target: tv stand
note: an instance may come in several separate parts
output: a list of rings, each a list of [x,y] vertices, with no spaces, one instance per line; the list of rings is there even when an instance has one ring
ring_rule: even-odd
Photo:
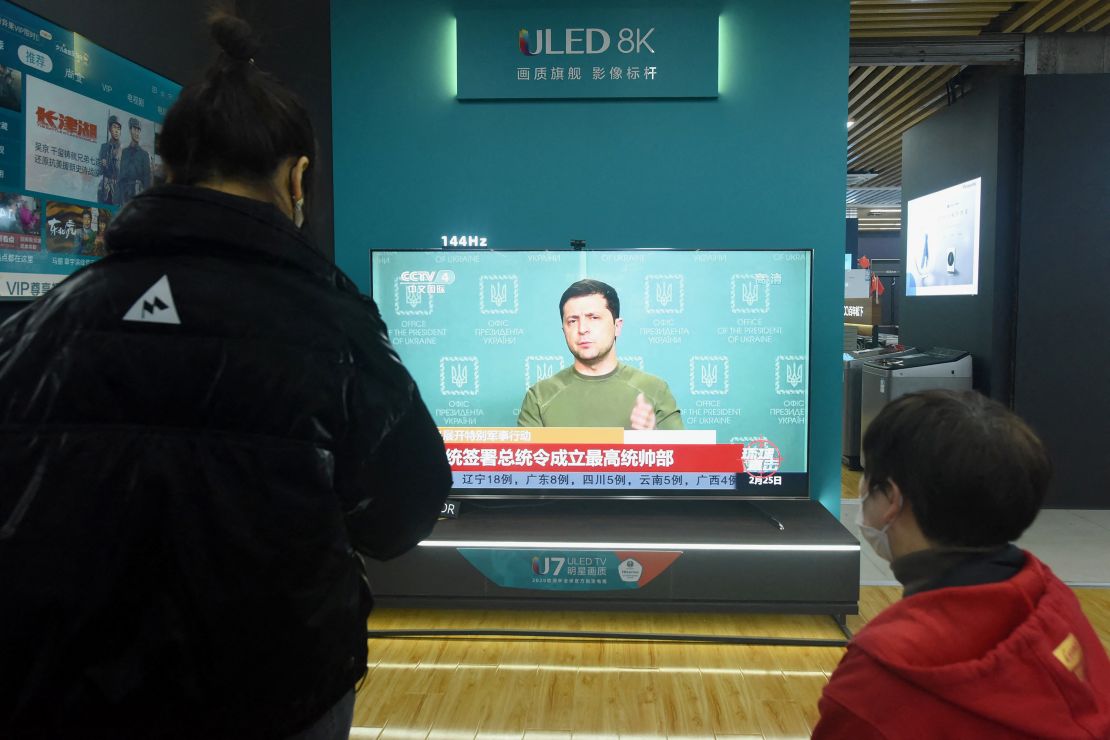
[[[777,518],[757,503],[752,501],[748,501],[749,506],[756,510],[759,514],[769,522],[777,527],[779,531],[785,531],[785,525]]]
[[[368,562],[368,573],[377,604],[393,607],[626,610],[653,611],[730,611],[832,614],[842,623],[844,615],[858,613],[860,552],[858,540],[819,503],[807,500],[713,501],[667,500],[557,499],[484,502],[463,501],[461,518],[440,521],[422,545],[391,562]],[[561,556],[585,551],[678,553],[673,562],[649,582],[637,588],[558,590],[527,586],[531,557]],[[525,566],[511,565],[515,586],[498,585],[467,559],[477,548],[527,558]]]

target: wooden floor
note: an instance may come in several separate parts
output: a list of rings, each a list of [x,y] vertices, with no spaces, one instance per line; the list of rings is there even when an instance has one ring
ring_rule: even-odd
[[[817,699],[844,651],[836,648],[758,647],[586,640],[494,639],[451,638],[428,640],[371,640],[368,675],[358,690],[352,738],[453,740],[496,739],[529,740],[637,738],[808,738],[817,719]],[[649,632],[794,637],[837,639],[842,635],[828,617],[753,615],[562,613],[379,610],[370,618],[370,629],[464,628]],[[1110,589],[1075,589],[1083,607],[1110,652]],[[859,617],[849,617],[849,629],[855,630],[902,595],[899,587],[862,587]],[[842,467],[842,496],[857,499],[860,473]]]
[[[589,640],[496,639],[449,638],[445,639],[375,639],[370,642],[369,673],[358,690],[352,738],[455,740],[481,738],[539,739],[544,738],[807,738],[817,720],[817,698],[844,651],[837,648],[758,647]],[[841,635],[828,617],[745,615],[693,615],[379,610],[370,618],[370,629],[485,628],[653,632],[836,638]],[[1110,650],[1110,590],[1077,589],[1083,607]],[[849,627],[855,629],[902,595],[897,587],[865,587],[861,589],[860,617],[849,617]]]
[[[841,467],[842,499],[857,499],[859,495],[858,487],[862,473],[861,471],[853,471],[842,465]]]

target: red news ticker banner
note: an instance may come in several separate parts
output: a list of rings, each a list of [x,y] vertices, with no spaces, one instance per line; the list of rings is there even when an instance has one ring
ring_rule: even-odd
[[[447,455],[453,472],[575,472],[639,472],[712,473],[743,472],[742,444],[627,445],[519,444],[480,444],[446,443]]]

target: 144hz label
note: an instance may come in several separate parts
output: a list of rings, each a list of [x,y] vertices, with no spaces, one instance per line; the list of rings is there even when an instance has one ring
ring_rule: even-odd
[[[472,235],[441,235],[440,239],[443,247],[476,247],[483,248],[488,247],[488,238],[484,236]]]

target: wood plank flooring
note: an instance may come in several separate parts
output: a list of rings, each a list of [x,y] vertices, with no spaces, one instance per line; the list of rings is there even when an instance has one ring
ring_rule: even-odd
[[[841,469],[842,473],[841,477],[842,487],[842,499],[858,499],[859,495],[858,489],[862,471],[851,471],[847,466],[842,465]]]
[[[833,648],[762,647],[530,638],[451,638],[430,640],[375,639],[370,642],[369,673],[358,691],[352,738],[358,740],[473,740],[480,739],[543,740],[661,738],[807,738],[817,720],[816,701],[844,651]],[[828,617],[774,615],[645,614],[379,610],[369,621],[371,629],[510,629],[651,632],[839,639],[842,635]],[[1110,589],[1075,589],[1084,610],[1110,653]],[[859,617],[848,617],[849,629],[856,629],[902,596],[900,587],[862,587]],[[847,499],[858,498],[859,472],[842,467],[842,496]]]
[[[454,740],[479,738],[529,740],[628,738],[807,738],[817,720],[816,707],[821,691],[844,651],[833,648],[770,647],[532,638],[446,638],[442,639],[371,639],[369,673],[358,690],[352,738]],[[835,638],[841,636],[829,617],[774,615],[654,614],[380,610],[370,618],[371,629],[482,628],[613,631]],[[1106,647],[1110,651],[1110,589],[1077,589],[1077,594]],[[853,631],[902,595],[893,587],[862,587],[859,617],[848,617]]]

